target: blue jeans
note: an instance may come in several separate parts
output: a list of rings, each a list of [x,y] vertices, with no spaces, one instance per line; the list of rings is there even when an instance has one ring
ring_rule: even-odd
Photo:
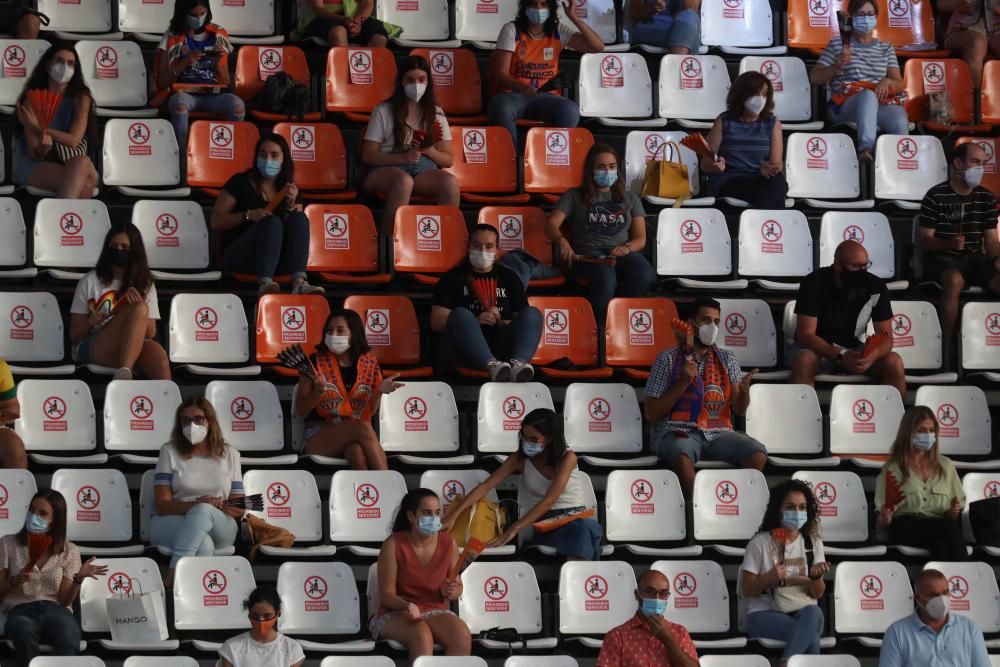
[[[43,600],[18,605],[8,612],[3,634],[14,643],[18,664],[27,667],[32,659],[40,655],[39,645],[43,643],[52,646],[54,656],[78,656],[82,630],[70,610],[52,601]]]
[[[294,278],[305,277],[309,250],[310,231],[308,217],[302,212],[290,212],[283,219],[272,213],[255,223],[249,223],[246,230],[226,247],[223,254],[224,267],[227,272],[254,273],[262,282],[278,274],[288,273]]]
[[[665,49],[674,48],[687,48],[690,53],[698,53],[700,46],[700,14],[692,9],[685,9],[672,16],[668,14],[656,15],[652,20],[637,22],[633,25],[630,31],[630,41],[634,44],[645,44]]]
[[[169,567],[174,569],[179,558],[189,556],[214,556],[217,548],[232,546],[237,536],[238,524],[234,519],[208,503],[198,503],[184,515],[153,516],[151,521],[150,536],[153,545],[172,548],[172,556]]]
[[[532,96],[519,93],[498,93],[489,101],[488,112],[491,125],[502,126],[508,130],[516,148],[517,140],[516,119],[521,118],[539,120],[550,126],[572,128],[577,126],[580,119],[579,106],[574,102],[564,97],[548,93]]]
[[[700,429],[694,429],[685,432],[669,429],[653,432],[651,439],[651,450],[664,462],[674,469],[680,456],[686,456],[694,465],[703,459],[713,461],[724,461],[735,467],[745,466],[757,452],[767,453],[765,446],[751,436],[732,430],[723,432],[710,441]]]
[[[573,274],[584,279],[587,284],[588,298],[593,308],[598,327],[602,327],[606,318],[607,305],[614,296],[629,297],[639,297],[649,292],[656,277],[655,271],[647,259],[638,252],[631,252],[626,255],[618,258],[614,266],[590,262],[574,262],[573,267]]]
[[[193,95],[185,92],[176,92],[169,98],[168,107],[171,115],[171,119],[183,161],[186,155],[187,141],[189,126],[189,112],[196,111],[215,115],[231,121],[242,121],[246,114],[244,102],[237,96],[231,93],[218,93]],[[183,111],[178,108],[182,105],[186,107]]]
[[[458,350],[462,358],[473,368],[485,370],[490,359],[516,359],[528,362],[534,355],[541,337],[543,321],[541,313],[535,308],[529,306],[516,314],[508,325],[498,328],[481,326],[476,316],[469,309],[462,307],[452,309],[447,320],[442,351]]]
[[[808,605],[790,615],[774,610],[755,612],[746,616],[745,625],[749,637],[771,639],[785,642],[783,658],[801,654],[819,655],[820,651],[820,641],[824,624],[824,614],[818,605]]]
[[[595,561],[600,560],[602,553],[601,543],[603,532],[601,524],[593,518],[582,518],[570,522],[547,533],[532,531],[530,539],[531,543],[554,548],[559,556],[577,558],[589,561]],[[540,518],[545,519],[565,513],[566,509],[548,511]],[[529,507],[521,511],[529,511]]]
[[[840,107],[829,104],[829,118],[833,123],[852,122],[857,123],[857,150],[872,150],[875,145],[877,129],[886,134],[908,135],[908,119],[906,111],[901,105],[880,105],[874,91],[864,90],[847,99]]]

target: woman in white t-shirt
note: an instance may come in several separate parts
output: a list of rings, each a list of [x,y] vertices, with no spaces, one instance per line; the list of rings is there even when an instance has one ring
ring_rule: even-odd
[[[401,61],[393,95],[373,110],[362,142],[361,161],[370,170],[364,181],[364,188],[377,196],[384,197],[386,203],[382,221],[384,233],[391,234],[396,208],[408,204],[412,194],[430,198],[440,205],[458,206],[459,202],[459,185],[456,177],[444,170],[453,164],[451,132],[443,110],[436,104],[431,70],[426,60],[419,56],[408,56]]]
[[[170,442],[162,446],[154,475],[154,514],[151,524],[151,541],[154,545],[169,547],[172,551],[167,583],[172,584],[174,570],[179,559],[186,556],[214,556],[217,548],[232,546],[237,536],[238,524],[244,513],[241,508],[229,506],[226,501],[241,498],[244,494],[239,452],[224,441],[214,408],[204,397],[194,397],[184,400],[177,410]]]
[[[219,650],[220,659],[216,667],[299,667],[304,663],[305,657],[303,650],[295,640],[280,633],[275,629],[281,612],[281,600],[277,591],[271,586],[258,586],[243,603],[243,607],[247,610],[251,625],[250,631],[227,640]]]
[[[818,654],[825,617],[817,602],[825,590],[823,576],[831,568],[826,561],[818,525],[819,519],[818,505],[809,486],[800,480],[790,480],[773,488],[758,534],[748,543],[739,575],[739,589],[746,605],[746,628],[750,638],[764,638],[786,642],[781,663],[783,667],[793,654]]]
[[[171,373],[166,352],[156,340],[156,321],[160,318],[156,290],[149,267],[140,231],[131,222],[112,226],[105,238],[95,269],[84,275],[77,285],[70,311],[70,338],[73,345],[73,359],[79,363],[117,368],[114,379],[132,379],[134,369],[148,379],[170,379]],[[82,226],[82,220],[76,219],[75,224]],[[65,225],[73,224],[73,220],[66,220]]]

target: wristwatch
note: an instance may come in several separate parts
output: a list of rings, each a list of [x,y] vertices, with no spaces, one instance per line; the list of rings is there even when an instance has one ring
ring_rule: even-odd
[[[627,250],[631,252],[632,250],[632,246],[631,241],[629,241],[625,243],[624,246]]]

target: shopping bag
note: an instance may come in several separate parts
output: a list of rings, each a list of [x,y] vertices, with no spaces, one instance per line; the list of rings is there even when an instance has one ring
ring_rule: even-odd
[[[132,578],[130,593],[106,597],[106,609],[113,641],[131,644],[154,643],[168,639],[169,635],[167,627],[163,598],[159,592],[142,593],[138,580]]]

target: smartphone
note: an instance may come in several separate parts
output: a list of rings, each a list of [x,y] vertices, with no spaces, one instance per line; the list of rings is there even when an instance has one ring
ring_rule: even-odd
[[[423,147],[428,135],[426,131],[418,129],[413,130],[411,143],[416,147]]]

